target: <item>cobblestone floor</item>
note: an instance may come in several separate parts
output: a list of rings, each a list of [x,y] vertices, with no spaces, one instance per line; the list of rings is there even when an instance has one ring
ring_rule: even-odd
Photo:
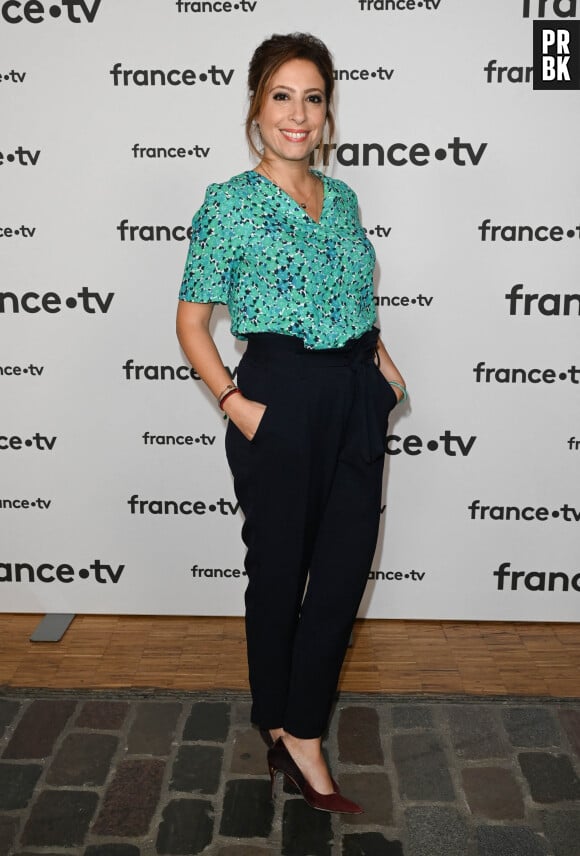
[[[172,695],[163,693],[46,693],[37,690],[0,693],[0,856],[147,856],[155,854],[205,854],[213,856],[483,856],[580,856],[580,701],[542,701],[343,695],[337,704],[325,744],[331,767],[345,794],[363,804],[366,814],[348,818],[311,810],[297,795],[281,787],[275,802],[271,800],[263,743],[248,723],[249,697],[238,693]]]

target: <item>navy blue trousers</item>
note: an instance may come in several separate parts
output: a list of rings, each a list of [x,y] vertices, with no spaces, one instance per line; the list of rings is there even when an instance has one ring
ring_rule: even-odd
[[[247,647],[253,722],[264,728],[283,728],[299,738],[319,737],[326,728],[349,638],[371,566],[378,533],[388,415],[398,399],[373,360],[378,332],[374,329],[339,349],[306,350],[301,339],[277,334],[252,334],[238,370],[237,383],[245,396],[268,405],[252,441],[248,441],[231,421],[226,432],[226,454],[234,479],[234,489],[245,518],[241,534],[247,549],[245,563],[249,583],[245,594]]]

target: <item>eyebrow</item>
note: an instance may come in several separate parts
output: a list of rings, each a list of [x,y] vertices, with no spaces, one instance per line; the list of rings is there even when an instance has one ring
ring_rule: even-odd
[[[275,89],[282,89],[291,92],[295,92],[296,90],[295,88],[283,85],[277,85],[271,87],[270,91],[273,91]],[[305,93],[309,93],[316,92],[323,93],[323,89],[317,87],[313,87],[305,90],[304,89]]]

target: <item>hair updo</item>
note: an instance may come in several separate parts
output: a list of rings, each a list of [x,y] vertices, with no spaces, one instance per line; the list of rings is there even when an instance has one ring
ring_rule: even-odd
[[[295,59],[303,59],[312,62],[316,67],[324,82],[327,112],[325,118],[329,144],[334,136],[335,126],[333,111],[334,74],[332,57],[326,45],[319,39],[309,33],[293,33],[286,35],[276,34],[263,42],[256,48],[249,65],[248,84],[250,101],[245,126],[246,136],[250,149],[256,156],[261,157],[262,153],[259,149],[254,136],[256,118],[261,111],[270,82],[277,71],[286,62]],[[318,153],[322,152],[323,140]]]

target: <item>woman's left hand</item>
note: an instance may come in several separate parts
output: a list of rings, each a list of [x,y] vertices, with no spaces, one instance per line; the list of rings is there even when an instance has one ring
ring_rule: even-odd
[[[390,384],[395,394],[398,404],[404,397],[403,388],[406,389],[405,381],[384,346],[381,339],[379,337],[377,344],[378,367],[386,381]],[[403,389],[400,388],[392,384],[393,381],[400,385]]]

